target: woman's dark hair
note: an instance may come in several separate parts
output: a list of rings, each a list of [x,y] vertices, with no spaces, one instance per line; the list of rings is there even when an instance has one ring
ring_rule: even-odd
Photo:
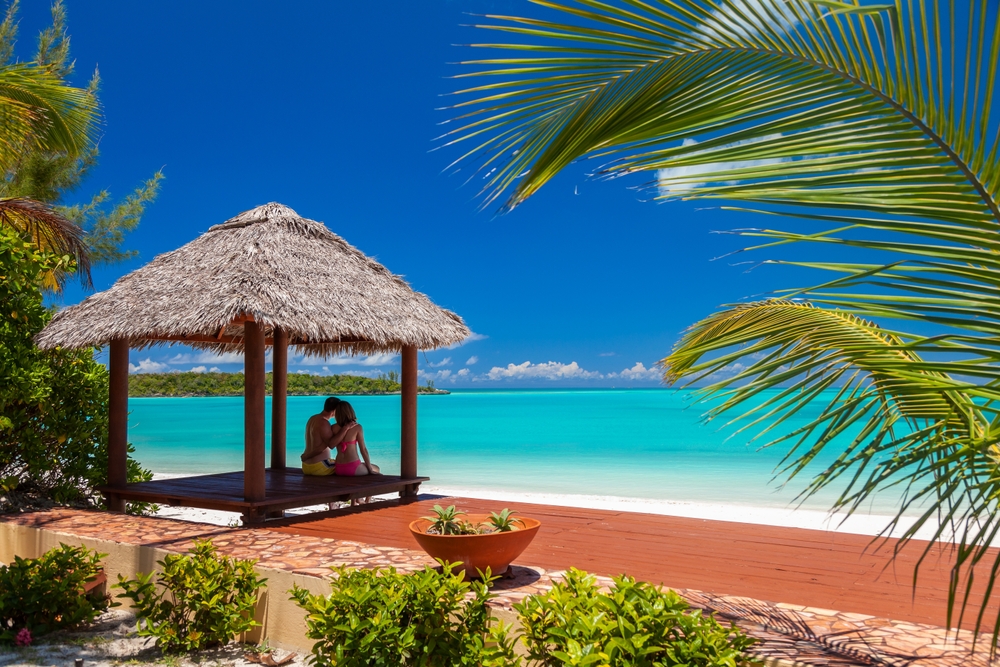
[[[330,412],[335,410],[338,405],[343,401],[335,397],[330,397],[325,400],[324,406],[324,412]]]
[[[341,401],[336,405],[335,414],[336,423],[340,426],[353,421],[356,421],[356,415],[354,410],[350,403],[346,401]]]

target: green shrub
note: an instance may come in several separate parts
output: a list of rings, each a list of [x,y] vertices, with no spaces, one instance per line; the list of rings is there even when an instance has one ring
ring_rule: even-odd
[[[108,596],[96,594],[84,595],[84,585],[98,574],[101,559],[106,554],[99,554],[84,547],[73,547],[63,544],[37,559],[25,559],[18,557],[9,566],[0,566],[0,643],[13,643],[19,632],[26,629],[34,636],[91,621],[110,606]]]
[[[737,628],[723,626],[713,617],[689,610],[689,606],[676,592],[659,588],[623,575],[614,579],[614,587],[607,593],[600,593],[595,577],[571,568],[564,582],[557,583],[547,594],[530,596],[515,606],[523,629],[523,641],[528,651],[529,664],[540,666],[588,665],[618,667],[674,667],[735,667],[749,663],[743,652],[756,642]]]
[[[313,664],[317,667],[398,667],[402,666],[443,667],[463,666],[504,667],[521,664],[513,652],[513,640],[508,638],[507,628],[492,618],[487,603],[492,596],[485,583],[464,581],[464,573],[453,574],[451,565],[444,565],[441,572],[429,567],[411,575],[398,574],[394,568],[375,570],[334,569],[337,575],[331,582],[332,593],[328,596],[314,595],[296,586],[291,592],[293,599],[307,611],[308,638],[318,640],[313,649]]]
[[[42,277],[52,270],[73,270],[72,258],[41,251],[6,228],[0,227],[0,512],[19,505],[29,505],[39,498],[65,503],[101,503],[95,488],[107,482],[108,376],[105,366],[93,360],[93,349],[41,351],[35,346],[33,338],[50,320],[53,312],[44,306],[41,288]],[[128,470],[129,481],[145,480],[149,474],[130,458]]]
[[[153,583],[153,573],[139,574],[135,580],[127,580],[120,575],[117,587],[125,591],[116,597],[130,599],[135,607],[139,635],[156,637],[156,645],[165,651],[190,651],[227,643],[240,633],[247,632],[257,625],[253,618],[259,591],[266,580],[258,578],[254,570],[255,560],[238,560],[227,556],[219,557],[210,540],[196,542],[189,555],[171,554],[158,563],[163,570],[156,579],[162,590]]]

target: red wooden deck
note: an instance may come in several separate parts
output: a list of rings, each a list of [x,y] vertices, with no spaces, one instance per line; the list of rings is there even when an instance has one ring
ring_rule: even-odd
[[[430,514],[433,504],[454,505],[469,512],[490,512],[506,506],[543,521],[537,537],[517,562],[553,570],[575,567],[602,575],[627,574],[675,588],[683,588],[918,622],[945,626],[948,580],[951,562],[947,547],[937,546],[921,567],[917,590],[912,589],[913,568],[925,543],[912,542],[892,564],[891,543],[876,550],[869,536],[635,513],[465,499],[421,496],[416,502],[394,502],[382,508],[281,521],[271,531],[364,542],[377,545],[418,548],[407,527],[411,520]],[[996,604],[991,604],[989,614],[996,615]],[[967,620],[962,627],[972,627],[975,620]]]

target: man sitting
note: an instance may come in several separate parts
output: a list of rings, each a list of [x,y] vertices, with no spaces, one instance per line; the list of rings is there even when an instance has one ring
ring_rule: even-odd
[[[353,422],[335,430],[331,427],[330,420],[334,415],[337,407],[341,402],[339,398],[331,397],[326,399],[323,411],[309,418],[306,425],[305,434],[306,447],[305,452],[301,455],[303,475],[326,476],[335,474],[335,463],[331,454],[331,450],[341,443],[350,430],[349,426],[357,422]]]

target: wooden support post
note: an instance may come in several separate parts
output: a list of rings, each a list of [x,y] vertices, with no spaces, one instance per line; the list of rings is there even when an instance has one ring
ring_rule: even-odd
[[[417,477],[417,377],[418,365],[417,348],[413,346],[404,346],[402,350],[401,387],[401,475],[404,479]],[[400,495],[413,495],[414,491],[409,489]]]
[[[245,501],[259,501],[265,498],[265,351],[263,331],[257,322],[244,322],[245,378],[245,434],[244,497]]]
[[[110,342],[109,357],[109,423],[108,446],[108,486],[122,488],[127,485],[128,407],[129,343],[123,339],[117,339]],[[107,499],[108,509],[117,512],[125,512],[125,501],[114,494],[108,494]]]
[[[272,371],[273,377],[272,392],[271,469],[282,470],[286,468],[287,399],[287,362],[288,340],[287,332],[276,329],[273,336],[272,359]]]

